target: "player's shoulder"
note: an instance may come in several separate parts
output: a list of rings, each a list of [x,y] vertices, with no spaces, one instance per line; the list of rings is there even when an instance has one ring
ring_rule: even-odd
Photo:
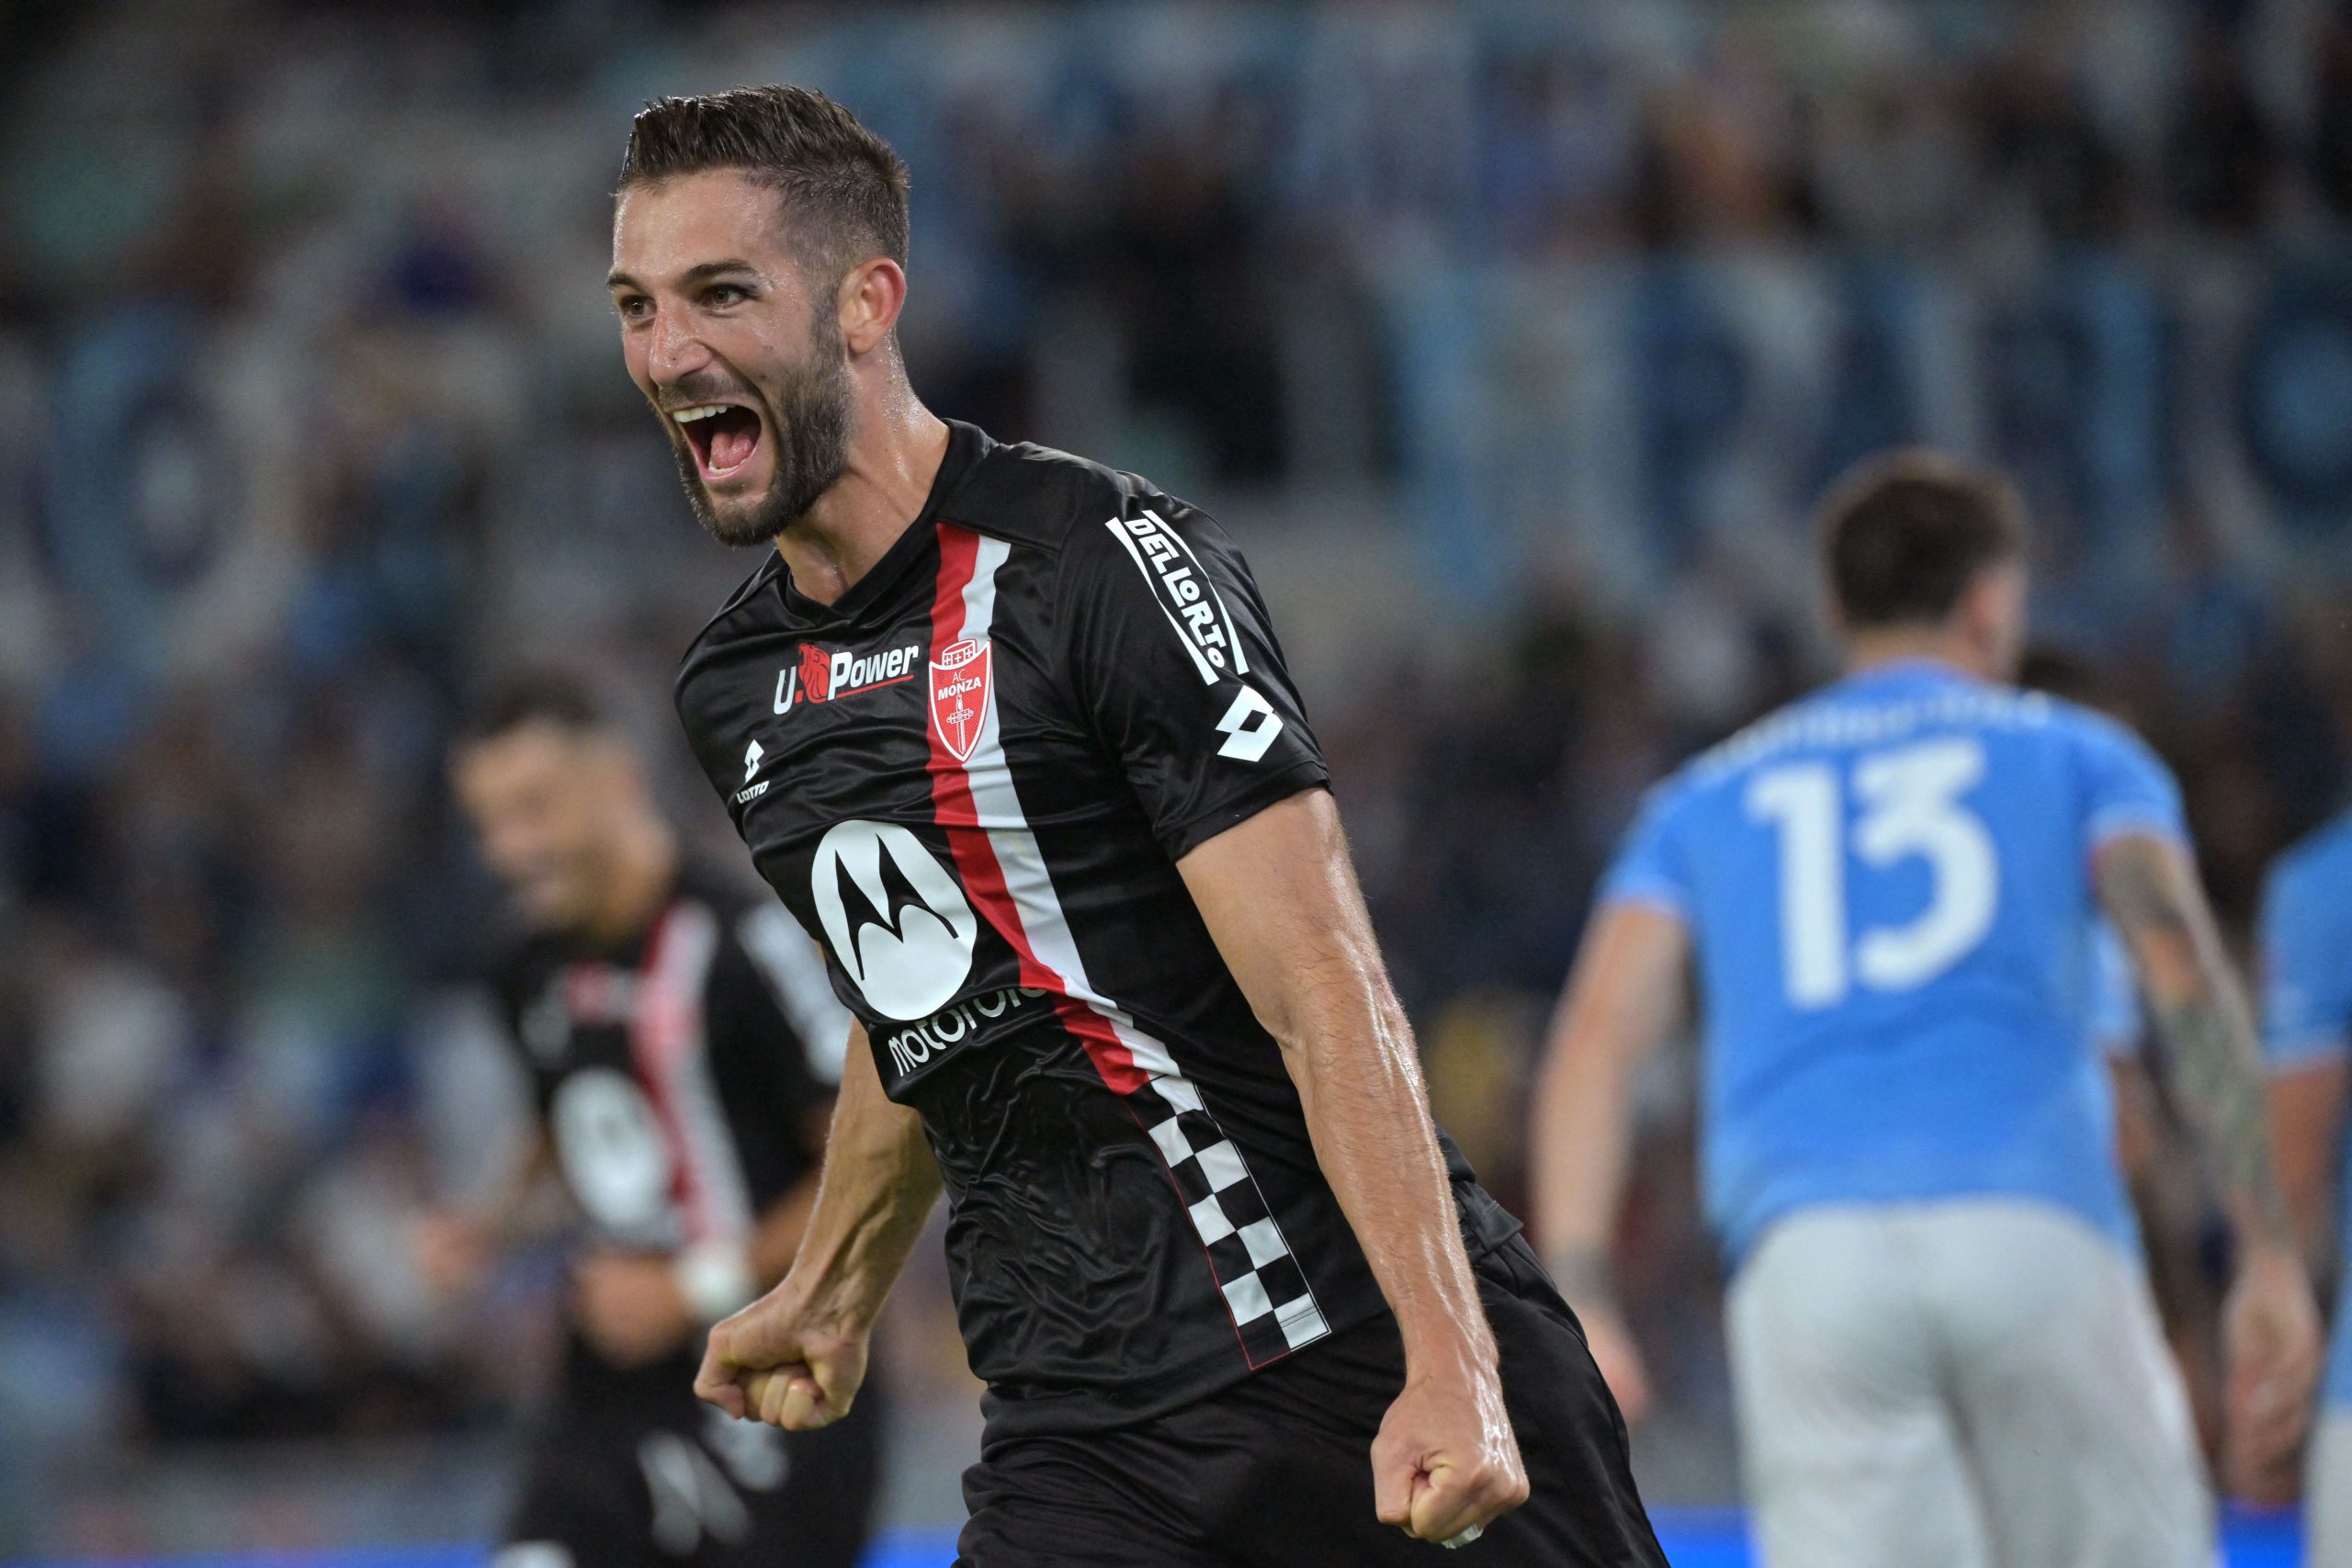
[[[2111,751],[2120,751],[2154,761],[2154,752],[2146,740],[2129,724],[2115,716],[2055,694],[2030,691],[2018,691],[2018,699],[2039,705],[2043,727],[2061,740],[2076,746]]]
[[[2292,843],[2276,859],[2267,879],[2274,900],[2326,908],[2343,906],[2352,909],[2352,809],[2346,810]]]
[[[782,557],[773,548],[763,549],[761,561],[699,630],[681,656],[673,688],[673,700],[692,738],[697,733],[694,695],[700,676],[711,667],[722,649],[741,637],[765,631],[778,614],[777,595],[771,591],[783,568]]]
[[[1158,549],[1189,554],[1205,546],[1225,547],[1224,536],[1204,512],[1143,477],[1078,455],[1036,444],[989,442],[942,511],[942,520],[1057,557],[1065,580],[1102,570],[1131,570],[1139,553],[1148,558]]]

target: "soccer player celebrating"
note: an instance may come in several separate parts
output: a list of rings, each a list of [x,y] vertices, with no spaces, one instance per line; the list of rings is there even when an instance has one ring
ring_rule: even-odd
[[[769,883],[825,950],[837,992],[857,1017],[818,1200],[792,1272],[763,1300],[714,1329],[696,1388],[722,1408],[800,1430],[838,1418],[857,1394],[874,1318],[944,1184],[951,1273],[970,1364],[987,1384],[985,1447],[967,1478],[962,1560],[979,1568],[1417,1562],[1442,1541],[1498,1564],[1661,1563],[1628,1470],[1623,1426],[1573,1322],[1528,1247],[1430,1121],[1410,1034],[1371,936],[1314,739],[1242,557],[1209,518],[1134,476],[935,419],[910,389],[894,333],[907,290],[907,171],[888,147],[821,95],[776,86],[655,103],[636,118],[616,201],[610,286],[630,375],[661,416],[697,515],[723,541],[775,546],[686,654],[676,694],[688,735]]]
[[[2177,1375],[2160,1338],[2115,1160],[2109,1086],[2084,1023],[2094,914],[2102,909],[2126,946],[2223,1189],[2240,1246],[2225,1329],[2235,1476],[2252,1491],[2298,1440],[2316,1366],[2316,1315],[2274,1176],[2253,1029],[2199,889],[2172,779],[2130,731],[2081,707],[2005,685],[2020,650],[2027,602],[2023,508],[2002,479],[1933,454],[1910,451],[1866,465],[1834,490],[1821,525],[1828,587],[1849,660],[1846,678],[1706,751],[1654,792],[1602,889],[1549,1045],[1534,1122],[1537,1220],[1557,1277],[1584,1314],[1603,1369],[1636,1386],[1641,1364],[1611,1300],[1605,1259],[1623,1177],[1633,1068],[1675,1026],[1693,959],[1705,1010],[1702,1170],[1709,1213],[1733,1271],[1727,1325],[1747,1481],[1770,1567],[2209,1568],[2212,1514]]]
[[[867,1415],[826,1433],[785,1435],[729,1421],[690,1393],[705,1326],[744,1304],[791,1261],[811,1203],[846,1021],[815,953],[780,908],[742,898],[702,869],[682,865],[674,834],[655,808],[640,759],[588,691],[557,677],[518,680],[485,704],[454,750],[452,778],[492,870],[507,885],[531,933],[500,968],[493,985],[509,1033],[535,1087],[540,1131],[515,1179],[478,1214],[438,1218],[423,1228],[429,1269],[454,1290],[526,1224],[548,1174],[559,1174],[584,1240],[573,1260],[568,1341],[560,1386],[532,1445],[521,1498],[498,1561],[514,1568],[771,1564],[785,1568],[854,1568],[868,1533],[879,1461],[877,1423]]]
[[[2347,1085],[2352,1083],[2352,815],[2347,813],[2290,851],[2273,869],[2266,889],[2261,925],[2267,1044],[2272,1071],[2271,1105],[2286,1200],[2310,1257],[2325,1257],[2331,1209],[2337,1222],[2335,1250],[2346,1273],[2335,1295],[2337,1319],[2324,1387],[2324,1402],[2306,1469],[2307,1568],[2352,1568],[2352,1147],[2346,1143]]]

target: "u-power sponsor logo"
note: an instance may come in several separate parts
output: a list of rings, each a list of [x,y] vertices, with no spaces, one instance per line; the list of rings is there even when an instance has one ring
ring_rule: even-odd
[[[912,677],[918,664],[920,645],[910,644],[865,656],[844,650],[831,652],[804,643],[797,663],[779,670],[772,705],[774,714],[782,716],[802,699],[814,704],[834,701],[857,693],[903,682]]]

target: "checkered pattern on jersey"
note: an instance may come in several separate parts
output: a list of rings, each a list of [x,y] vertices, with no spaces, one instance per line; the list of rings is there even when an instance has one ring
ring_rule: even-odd
[[[1329,1331],[1303,1272],[1241,1156],[1204,1106],[1197,1086],[1181,1077],[1160,1076],[1128,1096],[1129,1102],[1163,1156],[1202,1242],[1253,1368],[1323,1337]]]

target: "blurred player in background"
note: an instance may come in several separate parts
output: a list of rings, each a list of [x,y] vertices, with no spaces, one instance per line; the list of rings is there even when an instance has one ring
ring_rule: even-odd
[[[2009,688],[2025,627],[2024,513],[2005,480],[1933,454],[1906,452],[1864,466],[1826,502],[1822,542],[1848,675],[1701,756],[1655,792],[1605,883],[1549,1045],[1534,1133],[1537,1216],[1556,1272],[1585,1315],[1605,1371],[1639,1368],[1609,1289],[1607,1252],[1622,1186],[1633,1067],[1677,1024],[1694,961],[1705,1015],[1703,1170],[1710,1216],[1734,1271],[1726,1312],[1744,1462],[1763,1560],[1773,1568],[1880,1568],[1892,1562],[2038,1568],[2203,1568],[2214,1559],[2212,1511],[2177,1374],[2162,1344],[2117,1166],[2108,1078],[2085,1027],[2094,914],[2102,909],[2132,955],[2188,1111],[2211,1153],[2239,1246],[2226,1330],[2233,1468],[2242,1489],[2274,1495],[2300,1437],[2317,1360],[2315,1309],[2281,1202],[2265,1125],[2256,1040],[2199,886],[2174,784],[2160,762],[2123,727],[2063,702]]]
[[[2222,1446],[2219,1310],[2228,1280],[2229,1223],[2212,1201],[2196,1137],[2163,1069],[2164,1043],[2151,1038],[2130,955],[2104,915],[2094,919],[2084,1017],[2088,1047],[2108,1067],[2113,1092],[2117,1155],[2139,1229],[2151,1291],[2190,1404],[2199,1450],[2218,1463]],[[2066,650],[2036,645],[2021,660],[2017,684],[2128,722],[2090,667]]]
[[[2266,889],[2260,929],[2272,1114],[2288,1206],[2311,1258],[2326,1260],[2332,1251],[2346,1272],[2336,1287],[2334,1344],[2307,1467],[2307,1568],[2352,1568],[2352,1331],[2347,1331],[2347,1305],[2352,1300],[2352,1145],[2346,1139],[2347,1085],[2352,1083],[2352,814],[2345,815],[2290,851],[2273,869]]]
[[[676,835],[656,807],[642,758],[590,692],[559,676],[519,679],[483,705],[454,750],[451,777],[488,861],[528,929],[492,978],[501,1014],[535,1090],[538,1127],[516,1178],[476,1213],[438,1217],[424,1228],[429,1269],[458,1290],[543,1217],[557,1176],[578,1229],[561,1384],[530,1446],[522,1496],[498,1562],[514,1568],[682,1563],[852,1568],[867,1537],[876,1483],[879,1411],[817,1434],[790,1434],[734,1423],[692,1396],[706,1326],[743,1305],[789,1267],[809,1209],[849,1019],[832,998],[820,960],[779,907],[741,897],[707,870],[682,863]]]

